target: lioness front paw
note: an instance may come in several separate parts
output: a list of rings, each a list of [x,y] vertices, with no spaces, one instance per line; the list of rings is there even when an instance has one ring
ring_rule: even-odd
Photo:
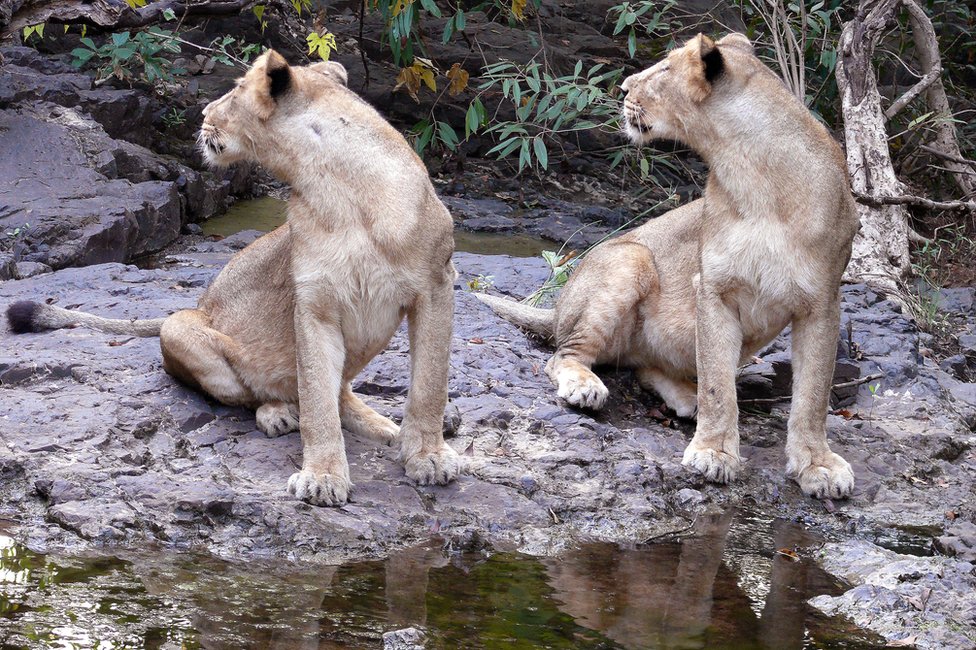
[[[323,474],[317,475],[309,471],[303,470],[292,475],[288,482],[288,492],[301,500],[317,506],[340,506],[346,503],[352,485],[348,477],[341,476],[334,474]]]
[[[442,485],[446,484],[457,478],[461,470],[462,464],[462,459],[453,448],[445,444],[438,450],[434,452],[420,452],[407,459],[404,465],[406,475],[421,485],[437,484]]]
[[[296,405],[279,402],[270,402],[262,405],[258,408],[255,415],[257,428],[269,437],[277,437],[299,429],[299,413]]]
[[[593,373],[589,371],[581,371],[574,369],[568,369],[559,373],[557,377],[558,384],[557,391],[558,396],[573,406],[598,410],[604,406],[608,396],[608,390],[601,380]]]
[[[735,480],[740,466],[740,459],[736,456],[720,450],[696,446],[692,443],[686,449],[683,456],[682,465],[701,473],[707,481],[725,484]]]
[[[854,478],[851,466],[844,458],[830,451],[825,463],[821,464],[810,464],[795,478],[805,495],[819,499],[830,498],[836,499],[847,498],[852,494],[854,485]]]

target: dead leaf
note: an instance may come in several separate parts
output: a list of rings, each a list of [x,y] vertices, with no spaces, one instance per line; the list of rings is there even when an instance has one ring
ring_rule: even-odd
[[[800,558],[796,552],[790,549],[786,548],[781,548],[776,551],[776,554],[781,555],[788,558],[792,561],[796,562],[800,560]]]
[[[469,338],[469,342],[473,344],[484,344],[484,340],[479,337],[475,337],[470,339]]]
[[[956,520],[958,517],[958,513],[953,510],[950,510],[945,513],[946,518],[952,521]]]
[[[525,11],[527,0],[512,0],[511,9],[512,14],[517,20],[521,21],[525,19]]]
[[[112,340],[108,342],[108,346],[112,347],[116,347],[124,345],[129,342],[135,339],[131,337],[126,339],[120,340]]]
[[[475,455],[474,452],[474,442],[472,439],[472,441],[463,452],[463,455],[472,457]]]
[[[563,266],[573,259],[578,255],[578,251],[574,250],[571,250],[562,257],[560,259],[556,264],[557,268]]]
[[[416,63],[413,67],[402,68],[396,79],[397,83],[394,89],[394,93],[403,87],[413,99],[419,103],[418,93],[420,89],[421,80],[419,72],[416,69]]]
[[[469,73],[460,66],[460,63],[454,63],[448,71],[446,75],[449,80],[448,93],[451,96],[456,96],[467,88],[469,79]]]
[[[826,511],[831,514],[834,514],[836,511],[836,507],[831,499],[824,499],[822,502]]]
[[[892,640],[887,643],[887,647],[911,647],[916,645],[917,641],[917,635],[912,635],[902,639]]]

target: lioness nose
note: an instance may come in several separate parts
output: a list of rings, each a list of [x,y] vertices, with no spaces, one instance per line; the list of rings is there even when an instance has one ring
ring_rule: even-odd
[[[202,114],[205,118],[211,109],[215,102],[211,102],[203,109]]]
[[[625,94],[629,92],[629,90],[635,75],[631,75],[626,78],[623,82],[620,87]]]

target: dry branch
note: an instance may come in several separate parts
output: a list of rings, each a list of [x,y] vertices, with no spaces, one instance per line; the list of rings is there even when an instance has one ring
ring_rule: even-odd
[[[855,198],[858,203],[877,208],[895,205],[911,205],[934,210],[962,210],[976,212],[976,201],[937,201],[917,196],[904,194],[900,195],[874,196],[855,192]]]

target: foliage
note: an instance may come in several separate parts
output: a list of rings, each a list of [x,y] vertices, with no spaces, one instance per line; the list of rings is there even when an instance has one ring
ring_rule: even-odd
[[[390,49],[395,65],[406,68],[412,65],[416,56],[424,56],[424,46],[418,29],[422,14],[438,19],[448,15],[442,34],[442,42],[447,43],[459,33],[463,33],[467,25],[466,14],[479,11],[492,11],[509,16],[511,22],[520,22],[526,19],[526,9],[530,2],[533,7],[538,8],[541,0],[484,0],[480,2],[461,3],[432,0],[368,0],[368,7],[382,16],[385,28],[380,41]]]
[[[259,55],[264,48],[260,44],[254,43],[249,44],[229,35],[214,39],[205,50],[209,51],[213,60],[228,66],[239,65],[243,67],[253,58]]]
[[[842,26],[844,6],[843,0],[818,0],[808,7],[808,1],[792,2],[788,0],[735,0],[746,28],[746,34],[756,45],[756,54],[774,68],[778,67],[788,86],[817,115],[826,120],[834,121],[837,90],[833,75],[837,57],[836,46]]]
[[[173,31],[150,27],[147,31],[134,33],[124,32],[113,33],[107,43],[97,46],[91,38],[85,37],[80,40],[83,46],[72,50],[73,65],[78,68],[89,62],[95,62],[99,80],[114,78],[127,82],[140,79],[154,85],[164,81],[173,81],[173,74],[182,74],[183,70],[174,68],[168,59],[162,57],[163,53],[180,53],[180,45],[173,40]]]
[[[25,44],[30,39],[32,35],[36,34],[39,39],[43,39],[43,35],[45,24],[43,23],[23,27],[23,40]]]
[[[470,291],[475,292],[484,292],[494,286],[494,277],[491,275],[480,274],[466,283]]]
[[[316,54],[324,61],[328,61],[331,53],[337,49],[336,39],[333,33],[326,32],[320,36],[318,32],[312,32],[306,38],[309,48],[308,55]]]
[[[651,0],[642,0],[634,3],[628,2],[612,7],[608,13],[608,18],[617,15],[613,35],[616,36],[627,30],[627,46],[629,55],[632,59],[636,54],[638,43],[638,31],[643,32],[644,36],[653,39],[670,36],[676,24],[670,17],[671,12],[677,0],[667,0],[663,2],[655,2]],[[666,47],[669,50],[674,44],[674,40],[671,36]]]
[[[162,122],[167,129],[172,129],[184,125],[186,122],[186,110],[178,110],[173,107],[170,111],[163,115]]]

